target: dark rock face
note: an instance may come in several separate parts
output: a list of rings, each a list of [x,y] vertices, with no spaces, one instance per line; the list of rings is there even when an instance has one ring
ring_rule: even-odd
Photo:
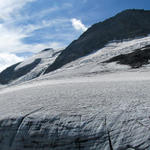
[[[78,40],[73,41],[58,57],[53,64],[49,66],[47,70],[44,72],[47,73],[53,71],[59,68],[68,63],[88,54],[101,48],[110,41],[115,40],[120,40],[124,39],[133,38],[141,36],[145,36],[149,34],[150,32],[150,11],[142,10],[138,10],[132,9],[134,10],[127,10],[122,12],[111,18],[106,20],[103,22],[98,23],[89,28],[86,32],[81,35]]]
[[[53,48],[47,48],[43,50],[40,52],[50,51],[48,50],[53,50]]]
[[[116,62],[120,64],[129,65],[133,68],[139,68],[143,66],[144,65],[149,64],[150,56],[150,45],[147,46],[141,49],[138,49],[131,53],[127,54],[123,54],[112,58],[106,61],[105,62],[105,63]]]
[[[41,59],[36,59],[35,61],[30,64],[27,65],[17,70],[14,69],[21,63],[18,63],[9,67],[0,73],[0,84],[7,84],[11,81],[16,79],[28,73],[29,72],[38,65],[41,61]]]

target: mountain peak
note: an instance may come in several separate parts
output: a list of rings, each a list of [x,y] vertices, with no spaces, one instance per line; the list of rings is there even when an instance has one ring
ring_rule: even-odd
[[[119,13],[115,16],[113,17],[119,17],[117,16],[122,17],[126,17],[130,16],[135,17],[140,15],[144,15],[145,14],[150,13],[150,10],[138,9],[127,9]]]
[[[150,32],[150,12],[149,10],[137,9],[128,9],[126,10],[121,12],[116,15],[115,16],[105,20],[105,21],[97,23],[92,26],[76,40],[74,41],[62,52],[51,66],[49,66],[45,73],[47,73],[55,70],[70,62],[87,55],[102,48],[109,42],[115,40],[120,40],[134,38],[143,36],[147,36]]]
[[[138,9],[128,9],[124,10],[121,12],[117,14],[128,13],[132,13],[139,12],[137,13],[146,12],[150,10]]]

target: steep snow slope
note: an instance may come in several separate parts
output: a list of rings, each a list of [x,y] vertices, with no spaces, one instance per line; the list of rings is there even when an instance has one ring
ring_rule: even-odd
[[[60,80],[49,80],[27,83],[20,86],[17,86],[6,88],[0,91],[0,150],[29,150],[33,149],[40,150],[82,150],[111,150],[111,146],[113,150],[150,150],[150,120],[149,116],[150,110],[150,103],[149,99],[150,95],[150,72],[125,72],[121,73],[115,73],[102,75],[95,77],[95,76],[83,78]]]
[[[63,50],[57,49],[59,50],[50,49],[46,49],[42,51],[41,52],[36,54],[30,58],[29,58],[22,62],[11,66],[7,68],[7,69],[0,73],[0,83],[5,84],[7,84],[13,81],[16,81],[14,82],[18,83],[30,80],[39,76],[44,72],[49,65],[53,63],[53,62],[60,53]]]
[[[31,71],[25,75],[15,81],[15,83],[18,83],[30,80],[38,76],[39,74],[42,75],[43,73],[49,65],[53,63],[56,58],[61,52],[63,50],[57,49],[58,50],[51,49],[47,49],[45,50],[44,50],[30,58],[18,65],[15,69],[15,70],[19,70],[18,69],[23,67],[31,63],[35,60],[37,59],[41,59],[41,61],[38,65],[37,67],[36,67]]]
[[[148,45],[150,45],[150,36],[146,36],[148,37],[143,37],[134,39],[130,39],[121,41],[113,41],[109,43],[103,48],[91,54],[81,58],[68,64],[57,70],[52,72],[47,75],[45,75],[39,80],[43,79],[47,79],[66,78],[70,78],[76,76],[76,77],[85,76],[97,75],[102,74],[114,72],[127,71],[135,71],[139,69],[132,69],[131,66],[127,65],[123,65],[116,63],[118,62],[107,63],[103,63],[113,57],[118,56],[122,54],[127,54],[136,51],[137,49],[141,49],[142,51],[142,48]],[[147,65],[143,65],[141,69],[140,67],[140,70],[150,70],[150,66],[148,63]],[[38,80],[40,79],[35,79]]]

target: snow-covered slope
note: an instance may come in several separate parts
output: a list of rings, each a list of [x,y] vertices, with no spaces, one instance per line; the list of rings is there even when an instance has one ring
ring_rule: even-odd
[[[149,99],[150,95],[150,72],[125,72],[121,73],[115,73],[89,77],[59,80],[49,80],[27,83],[20,86],[17,86],[6,88],[0,91],[0,150],[30,150],[34,149],[39,150],[108,150],[150,150],[150,141],[149,143],[150,136],[149,132],[150,126],[150,120],[149,116],[150,112],[150,103]]]
[[[41,61],[35,68],[25,75],[15,81],[15,83],[19,83],[25,81],[27,81],[33,79],[38,76],[40,75],[38,74],[42,75],[43,73],[49,65],[53,63],[56,58],[61,52],[63,50],[57,49],[58,50],[51,49],[48,49],[44,50],[30,58],[18,65],[15,69],[15,70],[19,70],[17,69],[22,68],[27,65],[32,63],[33,62],[35,61],[33,60],[40,59],[41,59]]]
[[[130,39],[121,41],[113,41],[109,43],[103,48],[91,54],[81,58],[68,64],[57,70],[49,73],[49,74],[43,76],[40,80],[42,79],[46,79],[67,78],[84,76],[90,76],[94,74],[95,76],[101,74],[116,72],[125,71],[136,71],[140,68],[134,69],[131,66],[127,65],[118,64],[117,62],[107,63],[103,63],[113,57],[118,56],[124,54],[128,54],[137,50],[138,49],[144,50],[143,49],[144,46],[150,45],[150,36],[146,36],[148,37],[143,37],[134,39]],[[150,65],[148,64],[141,66],[140,70],[150,70]]]
[[[150,65],[148,64],[136,69],[132,69],[131,66],[118,64],[117,62],[109,63],[104,62],[116,56],[133,52],[137,49],[145,50],[142,48],[150,44],[150,36],[136,39],[122,41],[114,41],[108,44],[103,48],[96,52],[72,62],[55,71],[32,80],[20,83],[22,81],[26,79],[21,77],[18,81],[12,82],[13,86],[8,86],[0,88],[0,150],[50,150],[121,150],[150,150],[150,136],[149,132],[150,128],[150,100]],[[37,55],[25,62],[16,66],[14,70],[18,70],[33,63],[33,61],[40,58],[44,58],[42,63],[38,63],[39,68],[35,67],[35,73],[46,65],[49,59],[51,60],[51,58],[47,57],[48,50]]]
[[[5,77],[7,82],[7,77],[9,73],[10,75],[10,79],[8,76],[8,81],[12,84],[16,84],[30,80],[39,77],[37,76],[43,76],[42,78],[54,79],[59,78],[66,78],[74,76],[88,76],[92,74],[99,74],[111,72],[121,71],[128,70],[132,70],[131,66],[127,65],[120,64],[116,62],[115,62],[108,63],[104,62],[116,56],[118,56],[124,54],[128,54],[134,52],[138,49],[142,49],[144,47],[148,45],[150,45],[150,36],[146,36],[148,37],[140,37],[135,39],[131,39],[119,41],[114,41],[110,42],[103,48],[89,55],[83,57],[72,62],[67,64],[61,68],[52,72],[51,72],[47,75],[43,75],[43,74],[49,65],[52,64],[61,52],[61,50],[53,50],[53,49],[42,51],[39,53],[30,58],[14,67],[9,67],[14,69],[6,69],[3,74],[2,72],[0,75],[0,81],[4,79]],[[141,66],[142,68],[140,69],[148,68],[146,69],[150,68],[148,63],[145,65]],[[32,67],[31,70],[30,69],[29,71],[30,67]],[[41,81],[41,77],[40,78]]]
[[[92,53],[92,52],[96,51],[101,48],[102,48],[109,42],[113,40],[121,40],[130,38],[134,38],[142,36],[147,36],[150,32],[150,11],[148,10],[133,9],[129,9],[124,11],[123,11],[112,17],[107,19],[102,22],[97,23],[93,25],[77,39],[75,40],[65,48],[63,52],[58,56],[53,64],[49,66],[45,72],[46,73],[48,73],[55,70],[60,68],[65,65],[77,59]]]
[[[59,50],[50,49],[46,49],[42,51],[29,58],[22,62],[15,65],[11,66],[5,70],[0,74],[0,79],[1,83],[6,84],[13,81],[13,82],[18,83],[27,81],[37,77],[43,74],[43,73],[47,68],[49,65],[53,63],[56,58],[61,52],[63,50],[57,49]]]

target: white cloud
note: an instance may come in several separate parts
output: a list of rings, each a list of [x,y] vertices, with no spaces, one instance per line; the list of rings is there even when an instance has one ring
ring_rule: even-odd
[[[0,53],[0,72],[9,66],[18,62],[24,61],[23,60],[23,58],[21,57],[16,56],[15,54],[7,53]]]
[[[33,31],[41,29],[47,27],[62,25],[69,24],[70,20],[70,19],[63,18],[50,20],[42,20],[35,24],[29,24],[18,26],[14,25],[18,22],[25,20],[31,20],[40,16],[41,17],[45,16],[45,15],[58,10],[59,9],[56,5],[48,9],[40,11],[40,13],[31,14],[30,16],[26,15],[25,13],[21,14],[20,15],[20,11],[26,4],[38,0],[0,0],[0,11],[1,9],[0,16],[0,20],[2,20],[2,22],[0,22],[0,48],[0,53],[3,52],[22,52],[26,51],[37,52],[48,47],[59,48],[65,47],[64,43],[55,42],[43,43],[34,45],[28,44],[23,42],[22,39],[29,37],[30,37]],[[70,7],[70,5],[65,3],[65,7]]]
[[[69,19],[62,18],[60,19],[46,20],[41,21],[39,24],[29,24],[25,26],[23,26],[19,29],[23,31],[22,32],[27,34],[33,31],[47,27],[49,27],[57,25],[64,24],[69,22]]]
[[[10,30],[12,29],[8,30],[8,29],[3,26],[5,25],[0,24],[0,34],[1,32],[0,41],[1,41],[0,44],[0,52],[9,51],[15,47],[20,46],[21,42],[20,41],[21,38],[25,37],[25,35],[20,33],[18,32],[20,31]]]
[[[22,16],[18,16],[17,20],[19,21],[20,20],[25,20],[38,18],[39,20],[46,15],[47,15],[54,12],[58,11],[60,8],[57,6],[55,6],[50,8],[42,10],[41,10],[37,13],[33,13],[29,15],[25,14],[24,14],[23,18]]]
[[[20,26],[12,26],[13,22],[17,21],[18,18],[23,18],[23,15],[22,17],[18,16],[14,21],[10,13],[12,10],[16,10],[16,11],[21,8],[21,6],[25,5],[25,2],[30,2],[34,0],[23,0],[25,1],[20,0],[18,4],[16,5],[14,4],[15,0],[10,0],[6,0],[6,3],[4,3],[4,0],[0,0],[1,3],[2,1],[2,5],[0,5],[0,9],[5,8],[5,7],[8,8],[10,7],[10,4],[12,4],[12,7],[9,11],[2,11],[5,15],[3,16],[10,16],[5,18],[6,17],[4,17],[5,21],[2,23],[0,23],[0,34],[1,32],[0,41],[0,52],[18,52],[16,51],[22,52],[26,51],[37,52],[41,50],[49,47],[56,48],[64,47],[66,46],[62,44],[64,43],[52,42],[41,44],[32,45],[30,44],[26,44],[22,42],[22,39],[30,36],[30,35],[33,31],[47,27],[54,26],[60,24],[65,24],[69,22],[71,20],[63,18],[50,20],[44,20],[40,22],[38,23],[40,24],[29,24]],[[41,11],[43,12],[42,14],[43,16],[46,12]],[[51,11],[56,9],[52,8]],[[6,18],[8,19],[6,21]],[[12,1],[12,3],[10,2]],[[14,12],[13,14],[15,14]],[[15,9],[12,9],[13,8]],[[32,16],[31,17],[32,19]]]
[[[82,21],[75,18],[73,18],[72,20],[71,18],[72,26],[77,30],[79,30],[85,32],[87,29],[87,27],[81,22]]]
[[[56,48],[62,48],[66,46],[62,44],[64,43],[52,42],[41,44],[35,44],[37,45],[31,44],[26,44],[21,41],[21,39],[28,37],[32,31],[43,28],[49,26],[54,25],[58,23],[60,23],[60,24],[65,22],[68,20],[59,19],[55,19],[57,20],[48,21],[44,21],[39,24],[34,25],[30,24],[28,25],[15,28],[11,28],[10,26],[9,30],[5,25],[6,24],[0,24],[0,31],[1,35],[0,37],[0,41],[3,41],[1,42],[0,43],[0,52],[18,52],[16,51],[22,52],[26,51],[37,52],[41,50],[49,47]]]
[[[60,24],[65,24],[70,22],[70,20],[68,19],[63,18],[50,20],[42,20],[37,24],[28,24],[20,26],[15,25],[17,22],[26,20],[31,19],[31,20],[38,17],[42,17],[50,13],[58,10],[59,9],[57,6],[44,10],[37,14],[32,14],[29,16],[25,14],[21,15],[20,11],[26,4],[38,0],[0,0],[0,51],[0,71],[13,64],[22,61],[24,58],[19,57],[12,53],[17,52],[24,52],[28,51],[35,52],[35,53],[41,51],[42,49],[49,48],[62,48],[66,46],[62,43],[56,42],[43,43],[39,44],[27,44],[23,43],[22,39],[30,36],[30,35],[33,31],[47,27],[54,26]],[[69,8],[69,5],[64,5]]]
[[[0,15],[0,19],[7,20],[11,19],[10,18],[13,14],[17,15],[17,14],[20,8],[21,9],[26,3],[36,1],[34,0],[0,0],[0,8],[1,12]]]

